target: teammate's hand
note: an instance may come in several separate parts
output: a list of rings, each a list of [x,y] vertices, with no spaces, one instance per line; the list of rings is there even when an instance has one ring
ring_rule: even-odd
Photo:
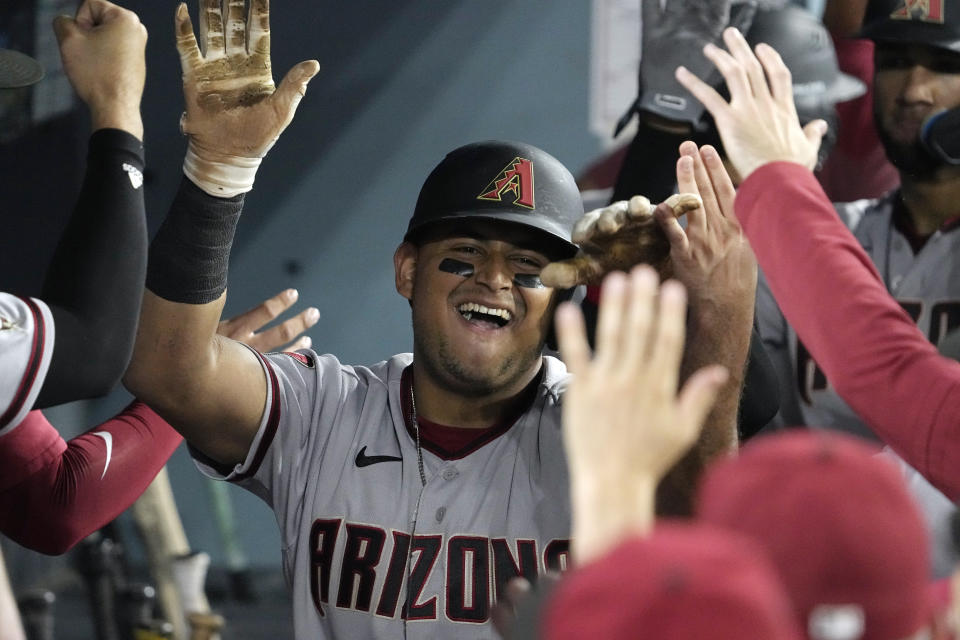
[[[827,126],[824,120],[814,120],[801,129],[794,102],[791,74],[778,53],[765,43],[757,45],[755,55],[739,31],[728,27],[722,35],[729,52],[712,45],[704,46],[704,54],[718,69],[726,82],[731,97],[729,103],[715,90],[682,66],[676,69],[676,79],[699,100],[713,116],[727,156],[740,178],[744,179],[758,167],[773,161],[791,161],[811,169],[816,166],[818,149]]]
[[[720,312],[712,316],[730,319],[738,311],[752,318],[757,278],[757,263],[748,242],[734,214],[735,189],[716,150],[707,144],[700,151],[693,142],[687,141],[680,146],[681,156],[677,163],[677,184],[681,191],[699,194],[703,206],[688,211],[686,229],[682,228],[676,218],[659,210],[654,214],[670,243],[670,257],[673,274],[687,289],[693,311]]]
[[[181,122],[182,132],[190,137],[190,161],[185,169],[192,180],[210,193],[209,185],[222,186],[214,195],[229,195],[249,190],[254,179],[230,174],[254,169],[292,119],[309,81],[319,71],[319,64],[315,59],[302,62],[292,67],[277,89],[273,81],[270,58],[269,1],[265,0],[250,1],[249,15],[244,16],[244,0],[229,0],[221,10],[221,0],[200,0],[200,46],[197,40],[186,5],[182,2],[176,10],[176,40],[181,62],[186,107]]]
[[[249,310],[234,317],[220,322],[217,330],[218,334],[246,344],[262,352],[279,351],[294,351],[311,347],[312,343],[310,337],[300,335],[315,324],[319,318],[319,311],[315,308],[311,307],[269,329],[261,331],[264,326],[289,309],[297,300],[298,292],[292,288],[280,293]]]
[[[59,15],[53,22],[65,73],[79,96],[90,107],[93,130],[107,127],[122,129],[142,139],[143,127],[140,112],[140,104],[145,82],[145,51],[147,32],[136,14],[104,0],[85,0],[78,9],[74,18]]]
[[[540,274],[541,281],[548,287],[567,288],[582,284],[598,284],[605,275],[614,271],[625,271],[640,263],[652,264],[660,273],[670,252],[669,242],[654,219],[654,211],[661,211],[668,216],[679,216],[700,206],[700,201],[697,195],[682,193],[670,197],[664,203],[654,206],[644,196],[635,196],[628,201],[617,201],[608,206],[588,212],[573,226],[572,239],[581,249],[573,259],[548,264]]]
[[[635,268],[630,274],[612,273],[603,282],[596,335],[596,353],[591,357],[581,311],[575,304],[563,303],[556,313],[556,330],[561,354],[573,375],[563,401],[563,435],[570,473],[573,524],[574,559],[582,564],[625,535],[642,534],[653,524],[654,496],[658,482],[697,439],[706,417],[726,376],[726,370],[715,365],[696,371],[677,392],[685,335],[686,296],[682,285],[671,280],[662,286],[658,297],[657,275],[648,265]]]

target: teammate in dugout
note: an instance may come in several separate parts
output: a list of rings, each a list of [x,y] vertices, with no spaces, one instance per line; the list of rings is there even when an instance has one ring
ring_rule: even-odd
[[[873,113],[875,126],[887,157],[897,170],[901,186],[876,199],[836,204],[839,216],[869,254],[889,292],[898,300],[934,345],[960,322],[960,274],[955,257],[960,239],[957,222],[960,218],[960,171],[925,151],[919,139],[923,120],[943,110],[960,106],[960,9],[941,0],[922,3],[878,2],[871,10],[880,16],[866,24],[859,35],[874,41]],[[871,439],[877,438],[858,412],[851,409],[835,389],[783,315],[764,279],[760,280],[757,311],[761,336],[778,372],[781,385],[781,422],[790,425],[802,424],[841,430]],[[941,575],[949,574],[957,558],[950,541],[949,522],[955,504],[907,469],[914,493],[922,504],[932,534],[934,570]]]
[[[588,217],[580,230],[583,249],[575,261],[544,269],[551,262],[577,254],[569,230],[583,210],[571,175],[553,157],[527,144],[491,142],[468,145],[449,154],[426,179],[405,238],[394,255],[397,291],[411,303],[415,351],[368,367],[342,365],[334,356],[310,353],[263,355],[214,334],[225,294],[227,256],[245,191],[251,189],[258,163],[290,120],[318,63],[298,63],[275,90],[270,69],[267,2],[253,1],[248,18],[237,1],[222,16],[219,0],[202,1],[200,51],[185,4],[177,8],[177,41],[182,63],[186,109],[180,124],[189,141],[182,187],[151,248],[148,283],[134,357],[124,382],[185,435],[202,470],[241,484],[272,505],[281,530],[284,571],[293,590],[296,637],[490,637],[489,606],[507,578],[569,566],[570,508],[559,412],[567,375],[562,362],[541,354],[561,292],[549,287],[548,274],[581,280],[601,277],[616,255],[624,266],[642,259],[637,243],[652,228],[652,207],[641,198]],[[698,445],[700,463],[733,450],[738,396],[751,325],[756,271],[752,256],[736,229],[699,220],[683,238],[672,268],[691,292],[691,329],[697,343],[683,358],[684,375],[712,362],[731,371]],[[699,212],[696,196],[672,200],[679,211]]]
[[[132,352],[146,267],[146,233],[142,187],[142,123],[138,109],[145,76],[144,51],[147,33],[135,14],[104,0],[88,0],[79,7],[75,18],[60,16],[54,23],[68,77],[90,109],[93,126],[86,179],[75,211],[48,271],[41,300],[0,292],[0,512],[0,531],[24,546],[50,554],[63,553],[84,536],[113,519],[143,491],[182,440],[180,436],[141,402],[133,402],[125,411],[67,443],[37,409],[107,393],[120,378]],[[309,309],[268,330],[255,332],[293,304],[297,295],[289,289],[245,313],[219,323],[218,332],[259,348],[273,348],[288,342],[317,321],[316,309]],[[0,90],[39,82],[43,70],[32,58],[5,49],[0,52]],[[310,346],[302,336],[286,348]],[[43,510],[53,493],[57,509]],[[54,488],[68,479],[71,486]]]
[[[146,230],[143,195],[143,128],[139,107],[144,83],[146,31],[136,14],[104,0],[85,0],[74,17],[60,16],[53,22],[68,79],[89,108],[94,131],[90,140],[86,175],[77,204],[51,264],[39,299],[0,292],[0,532],[24,546],[47,554],[60,554],[117,516],[141,494],[183,439],[142,402],[134,402],[119,414],[66,443],[38,409],[107,393],[120,379],[132,351],[146,268]],[[288,341],[316,321],[315,309],[310,309],[264,332],[253,332],[291,305],[297,299],[288,291],[243,314],[219,324],[219,332],[267,349]],[[31,58],[15,51],[0,50],[0,90],[29,86],[44,77],[42,67]],[[24,637],[0,556],[0,637]],[[300,337],[292,347],[306,345]]]
[[[891,296],[881,273],[852,233],[843,224],[808,170],[824,129],[819,122],[801,130],[783,81],[790,76],[774,50],[760,45],[753,55],[737,32],[725,33],[731,56],[715,48],[704,52],[722,72],[731,92],[730,103],[685,70],[678,70],[678,80],[706,105],[716,121],[729,158],[744,179],[736,199],[736,215],[753,244],[772,291],[787,318],[840,393],[882,439],[952,501],[960,497],[956,428],[960,420],[960,363],[941,356],[915,322]],[[903,98],[901,109],[920,117],[933,108],[930,100],[943,101],[953,76],[916,65],[906,70],[889,69],[896,79],[926,78],[934,84],[916,88],[928,94],[917,105]],[[949,192],[955,168],[940,167],[922,189],[928,194]],[[946,24],[912,25],[933,35],[943,32]],[[917,128],[909,125],[897,134],[912,140]],[[950,55],[911,45],[904,50]],[[950,234],[941,231],[934,234],[942,243]],[[755,72],[764,70],[770,84]]]

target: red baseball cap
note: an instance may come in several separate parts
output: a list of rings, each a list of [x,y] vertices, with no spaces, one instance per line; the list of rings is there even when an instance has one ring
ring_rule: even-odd
[[[922,518],[897,468],[889,461],[877,456],[879,450],[860,440],[819,430],[795,430],[757,439],[744,447],[738,457],[718,461],[706,471],[699,493],[697,511],[701,520],[749,535],[766,549],[793,601],[798,621],[811,640],[900,640],[918,631],[928,621],[931,611],[928,540]]]
[[[660,523],[649,537],[626,540],[601,558],[575,570],[563,578],[546,604],[540,624],[541,637],[550,640],[597,638],[616,640],[647,638],[678,640],[743,640],[747,638],[770,640],[800,640],[802,635],[796,627],[788,599],[776,576],[775,571],[756,544],[744,536],[712,526],[695,523]]]

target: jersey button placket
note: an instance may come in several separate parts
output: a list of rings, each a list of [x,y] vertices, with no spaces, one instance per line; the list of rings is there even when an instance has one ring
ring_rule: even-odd
[[[442,475],[443,479],[450,481],[458,477],[460,472],[454,467],[449,467],[443,470]]]

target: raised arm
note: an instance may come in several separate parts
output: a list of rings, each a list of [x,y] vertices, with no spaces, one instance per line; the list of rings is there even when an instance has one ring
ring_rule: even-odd
[[[686,286],[689,296],[688,337],[681,370],[681,379],[685,379],[695,371],[707,365],[720,364],[730,373],[712,407],[696,446],[661,483],[658,508],[661,514],[687,515],[702,469],[713,459],[734,452],[738,445],[737,418],[752,330],[757,276],[756,261],[738,222],[733,215],[735,189],[715,150],[708,146],[701,152],[693,142],[685,142],[680,147],[681,156],[677,162],[677,184],[681,191],[699,194],[703,206],[687,213],[686,229],[661,209],[655,213],[671,243],[670,257],[674,276]]]
[[[245,16],[243,1],[232,0],[222,12],[220,0],[202,0],[200,11],[200,48],[185,4],[180,3],[176,13],[177,46],[181,61],[186,105],[180,128],[190,138],[184,166],[185,179],[168,215],[151,246],[146,291],[133,360],[124,379],[125,385],[159,412],[199,450],[226,466],[243,460],[260,423],[269,387],[256,353],[240,344],[216,334],[225,295],[229,252],[245,193],[251,189],[259,162],[292,119],[307,84],[320,67],[316,61],[301,62],[290,70],[278,88],[273,83],[269,54],[269,9],[267,0],[254,0]]]
[[[591,358],[582,315],[577,307],[568,303],[557,310],[556,324],[561,353],[574,375],[564,398],[563,417],[564,442],[570,469],[574,556],[577,564],[585,564],[625,538],[649,533],[653,525],[656,487],[665,474],[697,440],[705,418],[727,374],[721,366],[709,366],[691,374],[681,391],[677,391],[684,342],[686,298],[683,288],[675,282],[665,283],[657,293],[657,276],[651,268],[640,265],[628,276],[616,272],[605,278],[599,314],[595,352]]]
[[[53,22],[66,75],[90,111],[93,132],[89,144],[86,173],[80,196],[47,272],[40,299],[49,307],[55,326],[54,348],[47,374],[34,406],[43,407],[105,394],[117,384],[131,356],[141,300],[146,263],[147,238],[142,183],[143,157],[140,103],[145,77],[145,47],[148,35],[136,14],[103,0],[87,0],[80,5],[74,18],[60,16]]]
[[[960,498],[960,449],[956,436],[960,418],[960,363],[941,357],[887,291],[868,256],[844,226],[808,170],[815,155],[824,124],[815,122],[801,130],[793,107],[789,73],[773,48],[759,44],[755,56],[739,33],[731,30],[724,35],[730,53],[715,48],[704,51],[723,73],[732,96],[729,103],[690,74],[678,70],[678,77],[713,113],[730,159],[746,178],[737,197],[736,212],[756,250],[757,258],[785,315],[838,392],[886,443],[951,499]]]

